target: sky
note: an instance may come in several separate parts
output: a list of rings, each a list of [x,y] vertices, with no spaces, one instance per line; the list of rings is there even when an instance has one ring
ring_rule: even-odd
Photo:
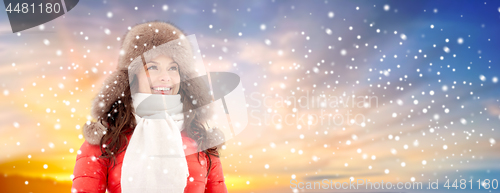
[[[81,128],[90,118],[91,101],[97,94],[107,76],[116,69],[121,41],[129,26],[156,20],[172,22],[188,35],[195,35],[208,71],[228,71],[240,75],[247,103],[248,124],[242,133],[227,141],[221,157],[228,192],[320,192],[325,190],[293,189],[291,182],[320,182],[324,179],[336,182],[364,179],[374,182],[426,182],[439,180],[441,192],[446,180],[496,179],[500,172],[499,124],[500,120],[500,55],[499,37],[500,1],[288,1],[261,1],[80,1],[76,7],[62,16],[44,24],[18,33],[12,33],[6,12],[0,13],[0,115],[0,191],[5,192],[70,191],[76,153],[84,141]],[[461,191],[475,191],[480,187],[472,182],[473,188]]]

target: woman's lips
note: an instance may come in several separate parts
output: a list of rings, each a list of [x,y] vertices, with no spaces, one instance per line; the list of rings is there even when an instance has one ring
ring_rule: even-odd
[[[153,94],[159,94],[168,95],[172,93],[172,88],[169,89],[171,90],[156,90],[152,88],[151,89]]]

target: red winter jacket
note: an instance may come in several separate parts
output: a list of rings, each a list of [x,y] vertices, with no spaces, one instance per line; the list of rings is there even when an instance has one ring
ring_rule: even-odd
[[[110,193],[121,193],[121,174],[122,162],[125,154],[125,150],[116,156],[116,163],[115,167],[105,167],[113,160],[99,158],[101,151],[98,145],[92,145],[85,141],[80,149],[81,153],[77,155],[76,162],[73,175],[74,175],[72,188],[72,192],[85,193],[105,193],[106,189]],[[184,191],[186,193],[200,193],[204,192],[225,193],[227,190],[224,180],[220,159],[215,156],[210,155],[212,163],[211,169],[207,178],[206,176],[208,169],[207,164],[200,164],[209,162],[206,153],[200,152],[200,162],[198,162],[197,146],[195,141],[187,136],[183,130],[181,133],[183,142],[187,147],[185,151],[190,176],[187,178],[187,185]],[[127,136],[129,142],[132,135]],[[191,176],[194,180],[188,180]]]

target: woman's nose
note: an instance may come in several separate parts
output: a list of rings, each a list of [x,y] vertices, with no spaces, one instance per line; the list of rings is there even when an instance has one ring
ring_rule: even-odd
[[[168,72],[169,71],[164,71],[160,73],[160,81],[165,81],[167,82],[171,80],[171,78]]]

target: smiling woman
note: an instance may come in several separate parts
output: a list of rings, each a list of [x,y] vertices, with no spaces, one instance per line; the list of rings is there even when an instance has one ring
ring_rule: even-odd
[[[212,113],[210,105],[212,98],[207,84],[201,79],[197,78],[199,74],[193,59],[190,43],[179,29],[168,23],[160,22],[149,22],[132,27],[125,37],[122,46],[125,54],[120,55],[118,68],[105,82],[99,94],[94,98],[91,113],[98,121],[85,124],[83,130],[85,140],[76,159],[73,182],[72,192],[151,192],[227,192],[218,151],[224,140],[224,135],[216,128],[210,128],[205,124]]]

